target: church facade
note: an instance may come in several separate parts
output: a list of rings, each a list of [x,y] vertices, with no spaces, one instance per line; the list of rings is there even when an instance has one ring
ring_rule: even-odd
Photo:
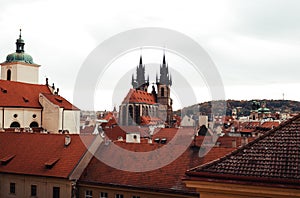
[[[172,126],[172,100],[170,96],[170,88],[172,85],[172,79],[169,70],[164,53],[162,63],[160,66],[160,76],[156,75],[156,90],[153,84],[151,93],[148,93],[149,83],[149,75],[145,78],[145,66],[142,60],[142,56],[140,56],[140,60],[138,65],[136,69],[136,79],[133,74],[131,83],[133,88],[130,90],[120,106],[119,111],[119,125],[164,125],[168,127]]]
[[[24,47],[25,43],[21,35],[21,29],[20,34],[16,42],[16,51],[6,56],[6,60],[1,65],[0,96],[0,131],[14,131],[18,132],[22,131],[27,132],[42,132],[40,131],[55,133],[64,132],[75,133],[79,133],[79,124],[80,110],[64,98],[59,95],[59,89],[55,89],[54,84],[50,86],[47,78],[45,85],[38,84],[39,74],[39,69],[40,65],[34,63],[32,58],[29,54],[25,53]]]

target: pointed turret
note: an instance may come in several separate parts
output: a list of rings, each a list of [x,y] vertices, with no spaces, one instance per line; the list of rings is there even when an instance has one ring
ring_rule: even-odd
[[[158,83],[166,85],[171,85],[171,83],[169,75],[169,71],[165,56],[165,52],[163,56],[163,61],[161,66],[160,67],[160,76],[159,81]]]
[[[143,91],[147,90],[147,88],[149,84],[149,78],[148,76],[148,81],[146,80],[145,75],[145,66],[143,65],[142,56],[141,54],[140,57],[139,63],[136,69],[136,79],[134,79],[134,74],[132,77],[132,84],[133,88],[140,90],[145,90]]]

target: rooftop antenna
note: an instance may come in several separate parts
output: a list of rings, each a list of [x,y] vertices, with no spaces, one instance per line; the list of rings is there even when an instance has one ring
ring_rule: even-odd
[[[282,94],[283,96],[283,101],[284,99],[284,93]]]

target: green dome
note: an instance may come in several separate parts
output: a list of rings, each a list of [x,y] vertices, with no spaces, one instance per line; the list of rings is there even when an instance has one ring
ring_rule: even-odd
[[[20,33],[19,37],[16,41],[16,52],[13,53],[8,55],[6,58],[6,62],[22,62],[31,64],[35,64],[33,63],[33,59],[28,53],[27,55],[24,51],[24,47],[25,43],[21,36],[21,30],[20,28]]]
[[[270,113],[270,109],[269,109],[265,107],[261,108],[259,108],[258,111],[260,113]]]
[[[35,64],[33,63],[33,59],[30,55],[23,52],[19,53],[17,52],[13,52],[15,53],[9,54],[6,58],[6,62],[22,62],[31,64]]]

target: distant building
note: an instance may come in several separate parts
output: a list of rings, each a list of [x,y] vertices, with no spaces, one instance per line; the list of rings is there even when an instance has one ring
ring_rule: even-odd
[[[142,61],[142,56],[140,56],[140,60],[136,70],[136,78],[132,77],[132,83],[133,89],[131,89],[123,101],[119,108],[119,125],[160,125],[162,121],[162,123],[168,126],[172,126],[172,100],[170,97],[170,88],[172,84],[172,80],[169,71],[164,54],[163,58],[163,62],[160,68],[160,77],[156,76],[156,83],[157,93],[153,84],[152,88],[152,92],[148,94],[149,79],[149,75],[147,79],[145,77],[145,66]]]
[[[263,198],[268,197],[272,198],[283,197],[300,197],[300,190],[299,186],[300,180],[300,173],[299,169],[300,165],[300,154],[299,150],[300,140],[299,135],[300,119],[299,115],[283,123],[275,129],[269,131],[264,135],[226,156],[218,160],[192,169],[187,172],[187,177],[185,181],[187,187],[196,188],[202,198],[208,198],[212,197],[221,198],[229,198],[252,197]]]
[[[19,37],[16,42],[16,52],[8,55],[5,62],[1,63],[0,97],[0,130],[10,131],[39,132],[44,131],[54,133],[64,132],[71,133],[79,133],[79,128],[80,110],[64,98],[59,95],[59,88],[55,89],[54,84],[51,87],[48,83],[48,79],[46,79],[46,84],[42,85],[38,84],[39,70],[40,65],[34,63],[33,59],[30,55],[25,53],[24,47],[25,43],[20,33]]]
[[[181,122],[180,126],[185,127],[195,127],[195,121],[192,117],[192,116],[185,115],[182,119]]]

